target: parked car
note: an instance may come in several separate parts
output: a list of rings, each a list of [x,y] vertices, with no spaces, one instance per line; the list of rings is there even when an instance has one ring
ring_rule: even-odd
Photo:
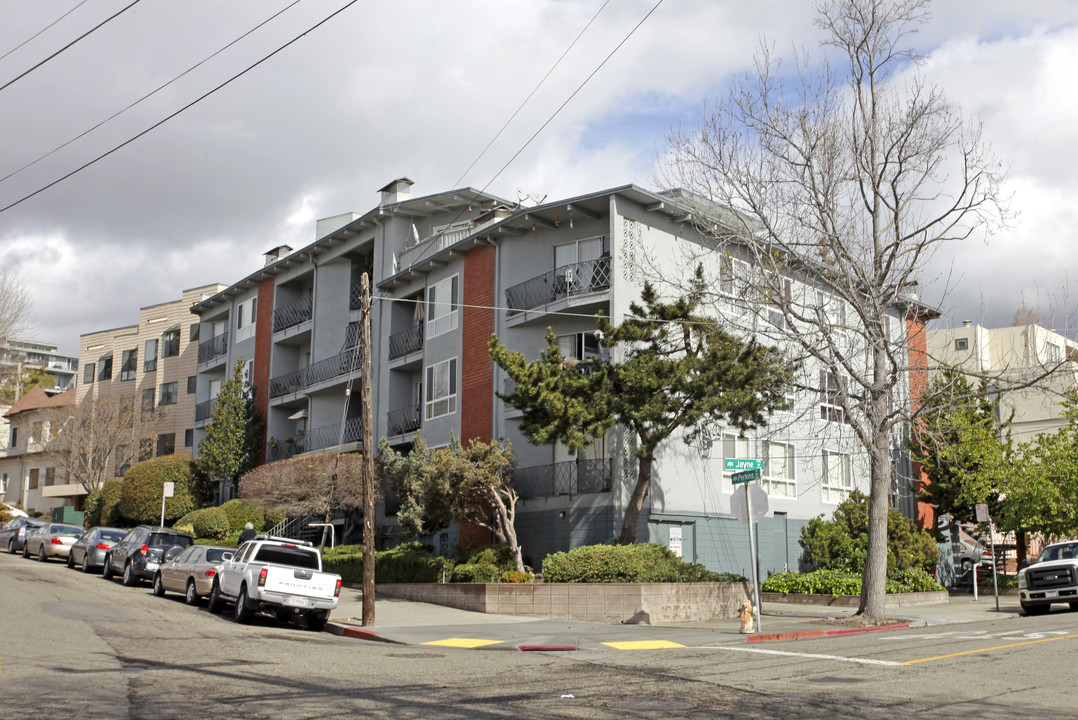
[[[194,545],[184,549],[170,548],[164,556],[165,561],[161,564],[154,577],[153,584],[153,591],[156,596],[164,596],[166,591],[183,592],[188,605],[196,605],[202,596],[209,595],[219,564],[232,558],[236,548],[204,545]]]
[[[77,539],[85,533],[84,528],[70,524],[49,522],[36,529],[26,537],[22,553],[24,558],[33,557],[42,562],[46,561],[51,557],[67,558],[71,547]]]
[[[992,563],[993,555],[992,550],[978,543],[970,542],[961,538],[954,546],[954,562],[963,574],[970,572],[974,565],[978,563],[983,563],[985,567],[990,568]],[[1002,559],[1002,553],[997,550],[996,558]]]
[[[115,545],[107,551],[102,572],[104,578],[109,579],[115,574],[122,574],[122,583],[126,586],[134,586],[144,579],[152,579],[169,548],[178,546],[184,548],[193,544],[193,537],[187,532],[170,528],[141,525],[131,530]]]
[[[94,569],[102,567],[107,551],[123,538],[127,531],[119,528],[105,527],[96,527],[89,530],[72,545],[67,562],[69,569],[79,565],[84,572],[90,572]]]
[[[0,532],[0,548],[5,548],[9,553],[14,554],[21,551],[24,546],[27,534],[49,522],[43,519],[24,517],[17,517],[6,522]]]

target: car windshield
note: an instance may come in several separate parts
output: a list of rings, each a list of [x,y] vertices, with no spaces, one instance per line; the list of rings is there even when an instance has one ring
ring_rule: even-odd
[[[162,533],[152,533],[147,544],[151,547],[170,547],[175,546],[186,547],[191,544],[191,540],[188,536]]]
[[[218,563],[223,562],[225,553],[231,553],[234,551],[222,549],[213,548],[206,551],[206,561],[213,563]]]
[[[1044,550],[1038,558],[1037,562],[1053,561],[1078,558],[1078,542],[1050,546]]]

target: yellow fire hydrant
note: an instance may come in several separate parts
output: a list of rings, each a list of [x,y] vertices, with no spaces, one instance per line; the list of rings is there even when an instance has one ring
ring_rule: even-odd
[[[755,632],[755,619],[758,614],[758,609],[752,605],[751,600],[745,599],[740,603],[738,613],[742,624],[740,631],[743,634],[750,634]]]

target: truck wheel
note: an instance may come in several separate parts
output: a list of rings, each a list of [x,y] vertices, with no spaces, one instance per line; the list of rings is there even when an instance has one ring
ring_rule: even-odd
[[[239,623],[247,623],[252,619],[254,612],[248,601],[246,586],[242,585],[235,604],[234,617],[235,621]]]
[[[110,580],[113,574],[111,566],[111,556],[107,555],[106,554],[105,558],[102,571],[102,577],[106,580]]]
[[[1070,602],[1069,605],[1069,609],[1072,611],[1078,611],[1078,602]]]
[[[160,597],[164,596],[166,592],[162,582],[161,576],[159,572],[155,574],[153,581],[153,592],[154,596]]]
[[[307,626],[310,631],[319,632],[325,628],[329,618],[328,614],[314,613],[307,616]]]
[[[131,587],[137,585],[139,581],[134,572],[133,566],[130,560],[125,563],[125,565],[121,582],[124,586]]]
[[[223,599],[221,598],[219,586],[218,582],[215,580],[212,585],[211,590],[207,605],[207,609],[212,613],[219,613],[223,605]]]
[[[193,579],[189,579],[186,586],[185,601],[188,605],[197,605],[199,601],[199,597]]]
[[[1020,603],[1023,611],[1030,616],[1038,616],[1047,614],[1050,611],[1051,607],[1050,603],[1038,604],[1034,604]]]

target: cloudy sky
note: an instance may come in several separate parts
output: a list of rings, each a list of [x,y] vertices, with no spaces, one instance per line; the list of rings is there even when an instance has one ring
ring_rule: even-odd
[[[516,200],[518,189],[554,199],[629,183],[656,189],[653,168],[669,130],[696,117],[706,97],[721,97],[732,77],[747,70],[762,35],[786,56],[795,45],[814,52],[818,40],[807,0],[663,0],[544,0],[413,0],[389,3],[356,3],[212,95],[76,175],[0,213],[0,266],[16,269],[35,298],[34,336],[77,354],[79,334],[133,323],[139,307],[177,299],[184,288],[237,280],[261,266],[263,252],[284,242],[298,248],[314,240],[314,219],[351,211],[364,212],[377,203],[377,189],[395,177],[409,176],[419,196],[466,184]],[[50,61],[14,80],[133,0],[0,0],[0,167],[0,207],[6,207],[129,140],[286,44],[346,4],[348,0],[188,0],[182,3],[142,0]],[[1067,0],[940,0],[914,42],[926,59],[922,72],[966,112],[977,116],[1009,174],[1005,188],[1017,219],[1002,233],[957,244],[939,256],[939,273],[925,279],[922,298],[943,308],[945,326],[969,319],[993,326],[1010,324],[1018,305],[1036,306],[1044,323],[1062,328],[1078,299],[1066,295],[1078,226],[1078,3]],[[478,163],[468,167],[586,26],[578,42]],[[65,144],[201,62],[198,67],[124,113],[59,150]],[[277,18],[213,58],[208,57],[281,10]],[[504,166],[552,115],[550,124],[502,171]],[[594,76],[556,113],[592,72]]]

